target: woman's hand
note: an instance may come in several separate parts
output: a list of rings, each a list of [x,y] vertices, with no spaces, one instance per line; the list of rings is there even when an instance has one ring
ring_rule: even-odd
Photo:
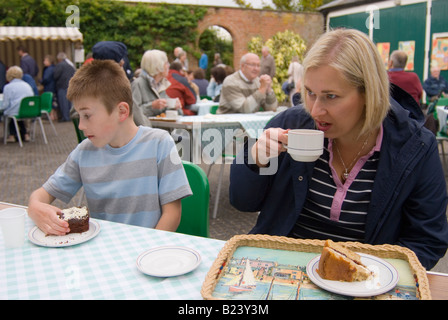
[[[175,98],[176,100],[175,105],[175,109],[182,109],[182,105],[179,98]]]
[[[271,158],[278,157],[280,153],[287,150],[284,145],[288,143],[288,138],[287,133],[289,129],[274,128],[270,128],[265,130],[258,140],[253,146],[251,150],[251,154],[253,159],[255,159],[256,163],[259,167],[266,167],[268,164]]]
[[[160,109],[165,109],[167,106],[167,100],[165,99],[157,99],[152,102],[152,108],[155,109],[162,110]]]

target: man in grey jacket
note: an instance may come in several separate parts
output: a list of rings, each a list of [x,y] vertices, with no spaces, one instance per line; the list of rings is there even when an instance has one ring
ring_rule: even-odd
[[[277,106],[277,100],[275,94],[272,89],[272,78],[265,74],[260,76],[260,58],[256,55],[252,53],[247,53],[241,58],[240,65],[240,70],[225,78],[221,92],[219,109],[216,113],[251,113],[259,111],[260,108],[266,111],[276,110]]]

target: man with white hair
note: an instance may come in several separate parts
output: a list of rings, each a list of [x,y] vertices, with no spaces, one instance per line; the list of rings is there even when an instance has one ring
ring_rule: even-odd
[[[448,83],[440,74],[440,68],[434,65],[431,69],[431,74],[429,78],[424,81],[423,88],[430,99],[437,97],[441,94],[445,97],[448,95]]]
[[[221,90],[220,103],[217,113],[254,113],[261,109],[266,110],[276,110],[277,106],[277,100],[275,94],[272,89],[272,78],[268,75],[260,75],[260,58],[255,54],[251,53],[247,53],[240,59],[240,70],[226,77]]]
[[[409,94],[415,99],[416,103],[420,104],[422,97],[423,89],[419,78],[417,74],[409,71],[405,71],[405,68],[408,58],[407,54],[403,51],[399,50],[392,51],[388,65],[388,74],[390,82],[398,86]]]

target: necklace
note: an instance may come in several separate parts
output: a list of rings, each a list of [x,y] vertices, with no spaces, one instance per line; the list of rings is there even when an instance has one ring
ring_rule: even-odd
[[[346,181],[349,175],[349,170],[351,171],[352,166],[359,156],[365,147],[369,139],[370,135],[369,133],[361,148],[357,154],[348,167],[346,167],[341,155],[338,147],[336,143],[336,140],[333,140],[333,142],[335,146],[340,160],[345,170],[343,174],[344,182]]]

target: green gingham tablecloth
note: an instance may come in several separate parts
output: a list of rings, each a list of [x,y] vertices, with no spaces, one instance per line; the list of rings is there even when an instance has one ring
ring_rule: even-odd
[[[208,164],[212,163],[220,158],[225,148],[233,143],[241,136],[245,133],[252,139],[258,139],[267,123],[278,113],[269,111],[249,114],[220,114],[216,115],[212,114],[193,116],[184,116],[179,118],[177,123],[191,123],[192,127],[194,147],[193,148],[193,162],[198,163],[204,161]],[[199,155],[202,149],[201,158]]]
[[[157,299],[161,300],[176,299],[202,299],[200,292],[205,276],[225,242],[218,240],[191,236],[100,220],[97,220],[102,228],[96,237],[84,243],[70,247],[52,248],[37,246],[26,239],[22,248],[5,249],[2,235],[0,235],[0,299]],[[201,255],[201,264],[193,271],[184,275],[166,278],[159,278],[145,275],[136,268],[136,260],[141,253],[158,246],[182,246],[194,249]],[[33,227],[31,220],[27,217],[27,231]]]

